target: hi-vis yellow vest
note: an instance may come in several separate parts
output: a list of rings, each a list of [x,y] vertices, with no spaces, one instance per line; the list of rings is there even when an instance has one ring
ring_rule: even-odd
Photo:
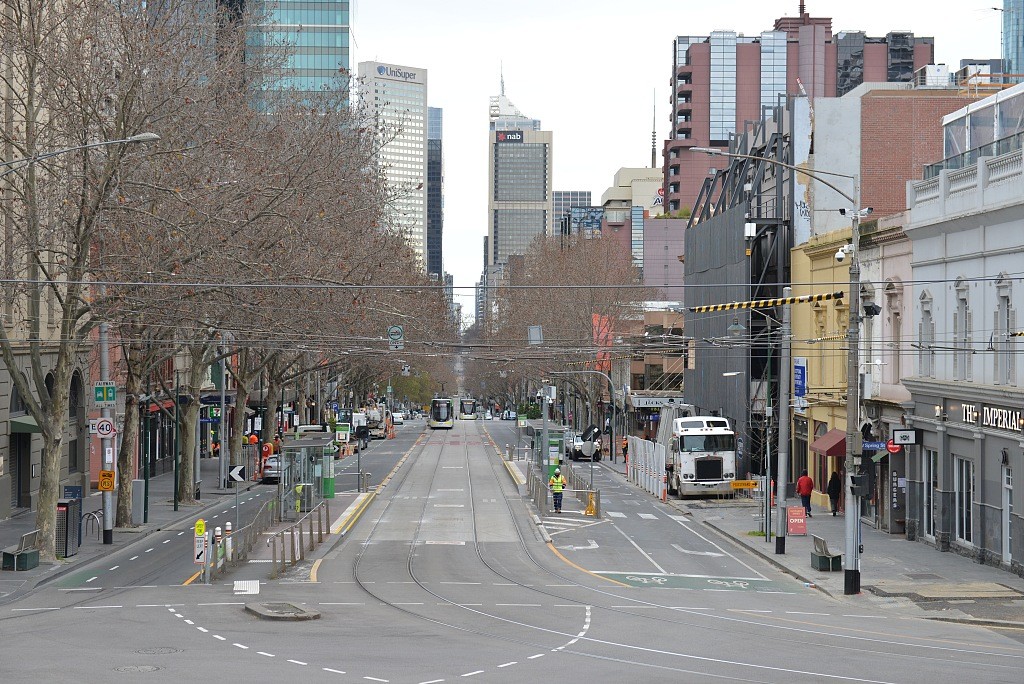
[[[561,475],[556,476],[552,476],[549,481],[549,485],[553,492],[562,492],[563,488],[567,483],[565,477]]]

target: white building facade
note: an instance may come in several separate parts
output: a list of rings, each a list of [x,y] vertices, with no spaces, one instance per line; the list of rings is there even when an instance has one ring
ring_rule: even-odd
[[[427,225],[428,87],[427,69],[376,62],[360,62],[358,70],[364,99],[375,111],[381,124],[385,127],[387,139],[380,152],[381,162],[385,166],[388,182],[394,192],[393,217],[396,229],[401,230],[422,264],[426,267]]]

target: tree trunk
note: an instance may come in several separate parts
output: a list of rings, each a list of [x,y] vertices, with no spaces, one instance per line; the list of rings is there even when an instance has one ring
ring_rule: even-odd
[[[125,407],[123,431],[117,459],[118,482],[115,527],[134,527],[132,516],[133,481],[135,457],[139,452],[138,444],[139,432],[139,407],[138,396],[141,389],[141,382],[134,363],[130,362],[126,365]]]
[[[275,372],[276,368],[272,365],[268,367],[268,388],[266,402],[266,409],[262,432],[263,442],[272,442],[278,431],[278,427],[279,423],[277,413],[281,406],[279,401],[281,385],[279,373]]]
[[[181,447],[180,452],[178,491],[179,502],[189,504],[195,503],[194,491],[197,474],[194,467],[197,444],[196,437],[201,407],[200,399],[202,382],[207,368],[205,348],[192,348],[186,386],[190,400],[183,411],[179,408],[179,439]]]
[[[242,454],[243,437],[245,421],[245,411],[248,405],[249,394],[248,385],[236,378],[236,399],[231,421],[230,454],[230,465],[236,465],[245,463]]]

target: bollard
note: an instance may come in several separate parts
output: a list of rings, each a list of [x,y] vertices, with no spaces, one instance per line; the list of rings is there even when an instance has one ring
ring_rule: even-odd
[[[291,563],[294,567],[297,561],[297,555],[295,543],[295,526],[289,528],[290,535],[290,539]]]
[[[219,526],[214,528],[214,537],[213,560],[216,568],[219,569],[223,566],[223,539],[222,530]]]
[[[233,554],[232,527],[232,523],[229,521],[225,523],[225,547],[227,562],[233,563],[234,559]]]
[[[317,509],[318,513],[317,517],[318,529],[318,543],[323,543],[323,517],[324,507],[320,506]]]
[[[313,525],[313,518],[311,513],[308,517],[309,519],[309,537],[310,545],[309,550],[312,552],[315,548],[315,541]]]
[[[305,560],[305,547],[303,537],[303,530],[302,525],[300,520],[296,527],[298,527],[298,548],[299,560]]]
[[[267,545],[272,547],[272,569],[271,578],[275,580],[278,576],[277,555],[277,546],[274,542],[274,536],[267,538]]]
[[[667,474],[663,474],[662,477],[661,500],[663,503],[667,502]]]

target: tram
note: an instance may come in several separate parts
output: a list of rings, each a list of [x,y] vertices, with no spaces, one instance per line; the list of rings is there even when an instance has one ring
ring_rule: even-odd
[[[454,422],[453,403],[451,399],[436,398],[431,401],[430,410],[428,417],[428,426],[432,429],[450,429],[454,427]]]
[[[462,420],[477,420],[476,409],[477,403],[475,399],[464,398],[459,401],[459,418]]]

